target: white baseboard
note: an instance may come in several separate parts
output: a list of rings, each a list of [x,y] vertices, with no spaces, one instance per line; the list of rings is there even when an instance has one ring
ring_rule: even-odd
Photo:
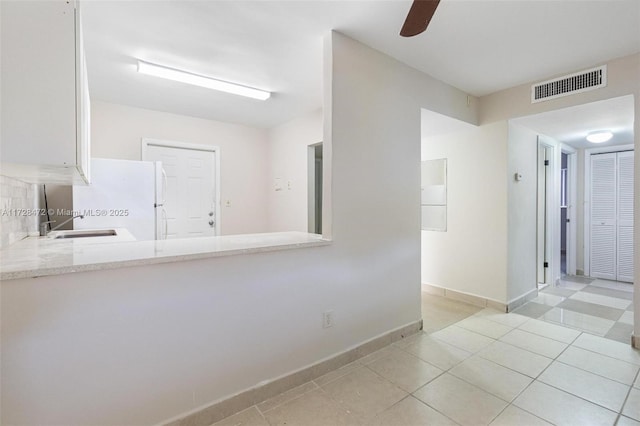
[[[468,293],[453,290],[427,283],[422,283],[422,291],[439,296],[459,301],[480,307],[494,309],[503,312],[510,312],[527,302],[537,297],[538,293],[537,288],[533,289],[525,294],[513,299],[506,303]]]
[[[521,306],[530,301],[534,299],[538,296],[538,288],[534,288],[528,292],[509,301],[508,306],[507,312],[511,312]]]
[[[208,426],[236,413],[310,381],[402,339],[419,332],[423,327],[423,321],[419,320],[383,334],[336,355],[318,362],[312,365],[266,382],[261,383],[256,386],[224,399],[210,403],[161,423],[165,426]]]

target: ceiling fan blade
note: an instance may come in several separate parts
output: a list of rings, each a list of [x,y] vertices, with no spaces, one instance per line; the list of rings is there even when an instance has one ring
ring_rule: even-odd
[[[423,32],[429,24],[435,12],[440,0],[414,0],[400,33],[401,36],[405,37],[409,37],[417,35]]]

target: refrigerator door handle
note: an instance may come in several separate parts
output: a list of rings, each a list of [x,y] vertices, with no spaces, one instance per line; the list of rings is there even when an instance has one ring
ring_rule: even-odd
[[[168,184],[168,179],[167,174],[164,168],[161,169],[163,180],[163,184],[161,194],[162,194],[162,198],[161,205],[164,205],[166,198],[166,191]]]
[[[166,211],[163,206],[162,211],[162,217],[164,224],[164,233],[162,237],[162,239],[167,239],[168,229],[168,223]]]

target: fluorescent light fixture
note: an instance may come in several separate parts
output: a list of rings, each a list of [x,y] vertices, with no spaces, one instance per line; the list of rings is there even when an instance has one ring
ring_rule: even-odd
[[[594,143],[603,143],[608,141],[613,137],[613,133],[609,131],[595,131],[589,133],[586,138],[589,142]]]
[[[265,100],[271,96],[270,92],[219,80],[199,75],[146,62],[138,60],[138,72],[140,73],[167,79],[197,86],[256,99]]]

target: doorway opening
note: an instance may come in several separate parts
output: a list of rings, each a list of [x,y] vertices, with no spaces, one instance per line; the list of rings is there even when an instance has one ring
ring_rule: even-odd
[[[567,244],[568,224],[570,221],[568,217],[567,195],[568,189],[568,182],[567,178],[568,166],[568,154],[562,152],[561,157],[561,185],[560,189],[561,193],[561,213],[560,211],[561,217],[560,229],[561,237],[561,261],[560,266],[562,275],[567,275]]]
[[[576,223],[577,201],[577,150],[561,143],[560,193],[560,268],[561,276],[576,275],[576,245],[577,227]]]
[[[323,143],[316,143],[308,146],[308,226],[308,233],[322,234],[322,216],[323,178]]]

